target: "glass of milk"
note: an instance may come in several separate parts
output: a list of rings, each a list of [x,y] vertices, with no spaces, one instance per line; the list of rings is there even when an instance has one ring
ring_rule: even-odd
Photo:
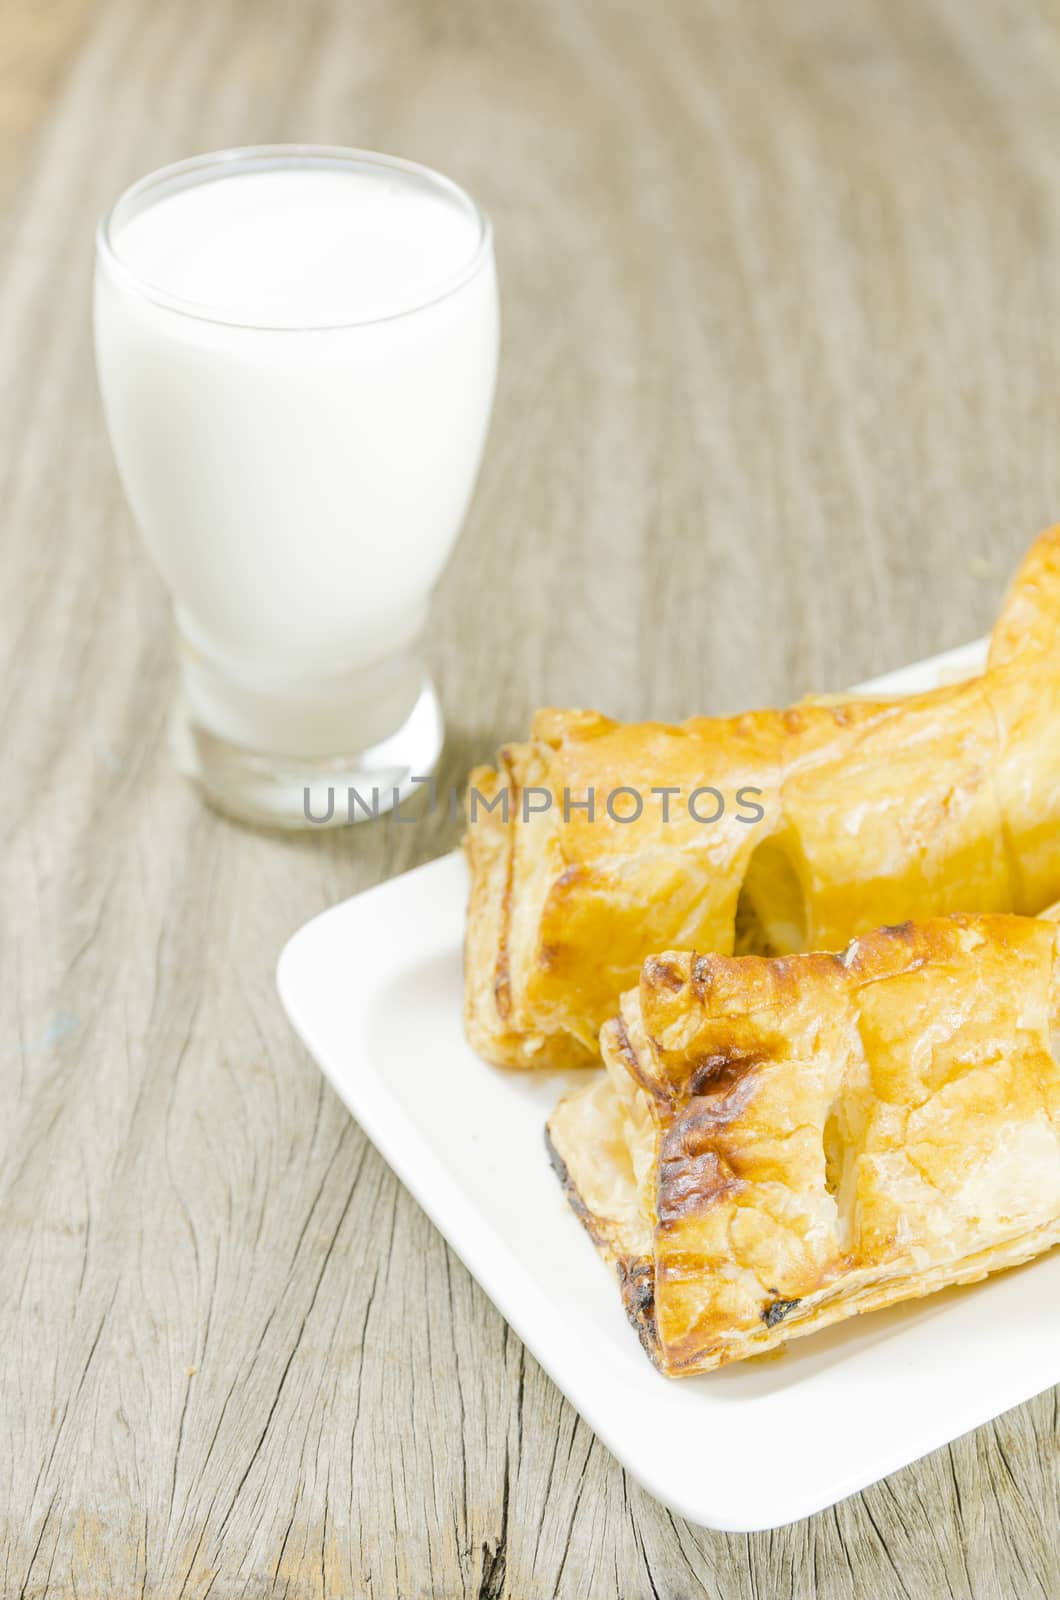
[[[442,747],[442,717],[423,659],[430,595],[457,537],[476,478],[491,409],[498,351],[498,304],[490,224],[458,186],[421,165],[331,146],[278,146],[225,151],[168,166],[129,188],[99,225],[95,295],[96,352],[103,403],[119,472],[141,533],[173,597],[182,661],[181,742],[185,759],[217,806],[249,820],[294,826],[352,820],[387,809],[432,771]]]

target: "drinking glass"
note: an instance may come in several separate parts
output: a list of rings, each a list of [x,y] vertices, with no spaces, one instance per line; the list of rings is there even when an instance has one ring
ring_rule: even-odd
[[[122,484],[142,537],[172,595],[181,662],[182,746],[210,801],[242,819],[291,826],[342,822],[387,809],[434,769],[442,746],[442,717],[423,657],[430,595],[457,538],[475,481],[491,411],[497,359],[499,315],[490,223],[464,190],[426,167],[386,156],[330,146],[263,146],[204,155],[157,171],[129,188],[98,225],[95,287],[95,349],[104,410]],[[312,259],[305,218],[354,264],[346,274],[329,246]],[[235,247],[210,265],[219,220]],[[386,235],[388,252],[373,265],[376,240]]]

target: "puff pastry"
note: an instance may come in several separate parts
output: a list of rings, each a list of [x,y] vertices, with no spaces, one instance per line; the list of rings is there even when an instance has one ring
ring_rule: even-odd
[[[1028,1259],[1060,1240],[1060,1072],[1055,1055],[1060,998],[1059,930],[1053,921],[1002,915],[961,915],[873,931],[835,955],[813,953],[773,959],[678,953],[652,958],[601,1035],[606,1071],[558,1106],[547,1127],[554,1160],[575,1207],[604,1256],[616,1266],[626,1310],[653,1362],[669,1376],[705,1372],[860,1313],[976,1279]]]
[[[597,1033],[650,952],[670,948],[771,953],[839,948],[853,935],[883,923],[959,910],[1035,913],[1060,895],[1060,528],[1039,537],[1017,575],[993,634],[985,674],[902,700],[847,699],[669,725],[622,725],[594,712],[543,710],[535,718],[530,742],[504,748],[497,768],[472,773],[467,844],[472,876],[466,951],[466,1025],[471,1042],[490,1061],[513,1066],[589,1064],[597,1059]],[[723,816],[709,821],[716,802],[706,785],[726,802]],[[625,791],[608,814],[605,800]]]

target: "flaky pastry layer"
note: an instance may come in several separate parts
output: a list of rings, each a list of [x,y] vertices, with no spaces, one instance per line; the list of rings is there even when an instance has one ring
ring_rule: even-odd
[[[851,936],[884,923],[958,910],[1037,913],[1060,894],[1060,531],[1053,528],[1034,543],[1016,578],[994,631],[985,674],[902,700],[847,699],[682,723],[621,725],[591,711],[538,712],[530,741],[503,749],[498,767],[472,773],[467,844],[472,877],[466,948],[466,1022],[470,1040],[488,1060],[513,1066],[590,1064],[597,1060],[597,1033],[651,951],[673,948],[776,953],[841,947]]]
[[[690,1375],[756,1354],[850,1316],[975,1280],[1033,1257],[1060,1240],[1060,1069],[1057,1064],[1060,970],[1056,921],[1003,915],[961,915],[873,931],[837,955],[807,954],[774,959],[674,953],[650,959],[601,1037],[606,1071],[558,1106],[547,1127],[553,1157],[572,1202],[602,1253],[617,1269],[625,1307],[654,1363],[667,1375]]]

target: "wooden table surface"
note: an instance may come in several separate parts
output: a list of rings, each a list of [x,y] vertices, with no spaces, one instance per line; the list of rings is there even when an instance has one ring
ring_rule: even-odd
[[[4,0],[0,25],[0,177],[5,223],[0,279],[2,859],[0,1269],[0,1567],[3,1597],[494,1597],[1058,1596],[1057,1395],[1046,1395],[827,1513],[769,1536],[719,1536],[676,1520],[632,1483],[559,1395],[353,1124],[285,1023],[272,986],[276,953],[296,926],[327,905],[454,845],[452,821],[290,838],[241,830],[209,812],[172,766],[166,739],[175,668],[166,597],[132,531],[101,424],[92,369],[89,304],[94,216],[133,177],[187,153],[254,140],[315,140],[382,148],[442,167],[477,194],[494,216],[505,313],[502,373],[492,437],[464,538],[437,595],[433,648],[451,731],[442,777],[454,783],[546,701],[673,718],[834,688],[984,632],[1017,553],[1060,508],[1060,42],[1048,10],[1015,0],[828,0],[748,5],[716,0],[247,0]]]

